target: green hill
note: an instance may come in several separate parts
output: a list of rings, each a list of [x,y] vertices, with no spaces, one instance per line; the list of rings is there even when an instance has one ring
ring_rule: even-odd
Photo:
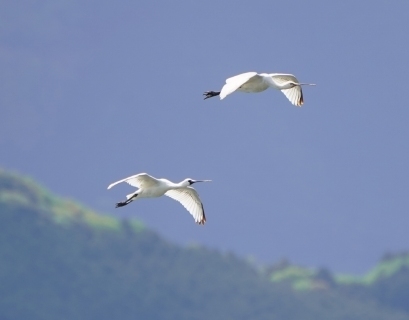
[[[402,305],[408,298],[399,294],[408,290],[407,271],[401,268],[387,273],[387,277],[376,278],[369,285],[356,282],[342,284],[334,280],[332,286],[322,286],[320,290],[295,290],[282,271],[287,267],[275,269],[273,273],[282,272],[281,276],[259,271],[245,261],[230,254],[225,254],[199,247],[185,248],[174,245],[164,240],[137,221],[123,221],[96,213],[73,202],[55,197],[29,179],[0,170],[0,319],[12,320],[17,319],[122,319],[187,319],[285,319],[290,320],[353,319],[398,320],[409,319],[409,313]],[[312,272],[304,277],[322,277],[322,283],[327,283],[331,276]],[[390,295],[385,296],[385,287]],[[297,274],[298,270],[287,272]]]
[[[336,292],[342,295],[364,301],[371,300],[389,309],[389,307],[403,311],[409,315],[409,253],[405,253],[398,254],[390,254],[386,256],[371,270],[366,274],[362,276],[340,275],[333,275],[326,269],[316,270],[293,265],[286,261],[281,262],[267,270],[268,276],[273,283],[278,283],[290,285],[296,291],[312,292],[313,291],[327,291]]]

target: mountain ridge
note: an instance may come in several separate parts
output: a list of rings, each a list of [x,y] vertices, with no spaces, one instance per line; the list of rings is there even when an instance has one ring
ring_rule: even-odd
[[[185,248],[170,243],[135,220],[132,222],[98,214],[71,201],[56,197],[30,179],[0,169],[0,284],[0,319],[109,319],[113,318],[130,319],[137,317],[144,319],[319,319],[362,319],[363,314],[372,319],[404,320],[409,318],[409,311],[385,297],[377,296],[378,288],[372,296],[359,284],[344,286],[338,285],[297,291],[286,281],[270,281],[271,273],[256,268],[248,262],[229,253],[223,253],[198,246]],[[328,272],[327,277],[323,273],[318,274],[323,284],[334,277]],[[393,291],[395,287],[388,282],[379,287],[389,287]],[[389,275],[388,279],[400,274],[396,272]],[[407,298],[399,296],[405,304]],[[404,282],[398,277],[398,284]]]

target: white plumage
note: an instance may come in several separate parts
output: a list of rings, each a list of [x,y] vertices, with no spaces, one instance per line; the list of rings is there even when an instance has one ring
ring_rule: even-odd
[[[225,84],[220,92],[208,91],[204,93],[205,99],[219,95],[221,100],[230,94],[236,91],[251,93],[256,93],[264,91],[270,87],[282,91],[291,103],[296,106],[300,106],[304,103],[301,85],[314,85],[316,84],[300,83],[295,76],[291,74],[271,73],[272,74],[263,73],[259,74],[255,72],[247,72],[227,79]]]
[[[108,189],[120,183],[125,182],[139,189],[126,196],[127,200],[116,204],[116,207],[122,207],[139,198],[146,198],[159,197],[165,195],[181,203],[193,217],[196,223],[201,224],[205,223],[206,219],[202,203],[196,190],[189,186],[197,182],[207,182],[212,180],[195,180],[188,178],[178,183],[174,183],[166,179],[157,179],[145,173],[142,173],[120,180],[109,185]]]

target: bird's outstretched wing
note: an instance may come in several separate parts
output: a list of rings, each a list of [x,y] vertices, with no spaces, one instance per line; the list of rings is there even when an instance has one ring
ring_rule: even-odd
[[[285,89],[281,90],[291,103],[296,106],[302,106],[303,102],[303,95],[301,86],[296,86],[294,87],[289,89]],[[291,74],[281,74],[275,73],[277,74],[271,74],[272,80],[277,83],[277,84],[282,85],[289,81],[296,82],[294,83],[299,83],[299,82],[295,76]]]
[[[206,219],[203,206],[196,190],[190,187],[179,189],[173,189],[166,192],[165,195],[181,203],[186,209],[193,217],[196,223],[200,224],[204,224],[206,221]]]
[[[303,95],[301,86],[296,86],[290,89],[285,89],[281,90],[291,103],[296,106],[301,107],[303,104]]]
[[[113,183],[108,186],[108,190],[109,189],[116,185],[120,183],[125,182],[135,187],[140,188],[152,187],[158,184],[158,180],[155,178],[145,173],[139,173],[141,174],[134,175],[118,181]]]
[[[220,93],[220,98],[221,100],[225,98],[228,95],[234,92],[235,91],[251,79],[258,76],[256,72],[249,72],[241,74],[240,74],[233,77],[227,79],[225,84],[222,89]]]

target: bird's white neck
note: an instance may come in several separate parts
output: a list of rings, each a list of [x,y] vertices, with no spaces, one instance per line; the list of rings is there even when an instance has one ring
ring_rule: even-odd
[[[190,183],[184,180],[178,183],[174,183],[173,186],[174,184],[174,188],[185,188],[190,185]]]

